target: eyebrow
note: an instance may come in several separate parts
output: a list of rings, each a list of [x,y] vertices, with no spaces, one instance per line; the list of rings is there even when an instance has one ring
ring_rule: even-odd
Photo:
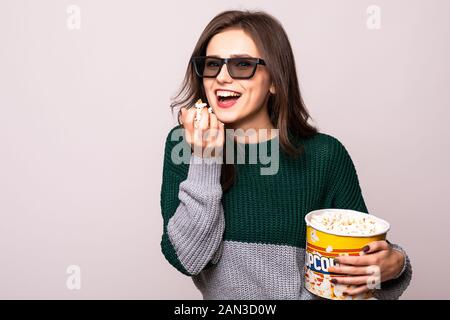
[[[240,58],[242,57],[249,58],[253,57],[251,55],[247,54],[243,53],[245,54],[231,54],[230,57],[233,58]],[[219,55],[208,55],[208,57],[222,58]]]

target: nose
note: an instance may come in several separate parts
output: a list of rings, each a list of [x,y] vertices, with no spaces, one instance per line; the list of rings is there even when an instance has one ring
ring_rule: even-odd
[[[229,75],[227,67],[227,64],[223,64],[219,73],[216,78],[218,82],[223,83],[231,83],[232,81],[232,77]]]

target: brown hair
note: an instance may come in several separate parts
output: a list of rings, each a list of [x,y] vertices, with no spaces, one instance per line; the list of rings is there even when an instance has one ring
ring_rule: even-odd
[[[299,144],[298,149],[288,137],[292,136],[307,138],[316,134],[318,130],[307,122],[310,116],[301,97],[293,52],[287,35],[279,21],[265,12],[237,11],[233,10],[220,13],[213,18],[203,31],[193,51],[191,56],[206,56],[206,49],[211,37],[229,28],[238,28],[250,35],[263,55],[270,78],[275,87],[276,93],[270,96],[268,102],[268,110],[270,119],[274,127],[279,130],[279,139],[282,150],[291,156],[300,156],[303,152],[303,147]],[[192,107],[198,98],[207,101],[201,78],[196,75],[191,63],[189,63],[181,88],[171,104],[172,112],[174,107]],[[235,178],[235,169],[233,164],[225,163],[225,160],[222,166],[221,181],[222,188],[225,192],[233,186]],[[225,147],[223,154],[225,159]]]

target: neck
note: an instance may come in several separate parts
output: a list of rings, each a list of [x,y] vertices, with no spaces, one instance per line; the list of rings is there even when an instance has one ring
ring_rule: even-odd
[[[240,129],[244,131],[244,136],[235,136],[235,141],[242,143],[256,143],[271,139],[277,136],[276,130],[271,130],[275,128],[271,122],[269,117],[267,104],[262,108],[256,114],[252,115],[251,119],[244,119],[241,121],[235,122],[229,125],[229,128],[236,130]]]

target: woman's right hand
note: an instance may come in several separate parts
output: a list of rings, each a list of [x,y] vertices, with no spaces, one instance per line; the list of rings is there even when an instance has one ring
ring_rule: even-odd
[[[179,119],[185,131],[185,136],[187,143],[189,143],[194,154],[200,157],[216,157],[222,155],[222,153],[224,142],[224,124],[218,120],[214,113],[209,113],[208,108],[204,107],[201,111],[201,118],[197,129],[194,124],[196,112],[196,107],[187,108],[181,108]]]

